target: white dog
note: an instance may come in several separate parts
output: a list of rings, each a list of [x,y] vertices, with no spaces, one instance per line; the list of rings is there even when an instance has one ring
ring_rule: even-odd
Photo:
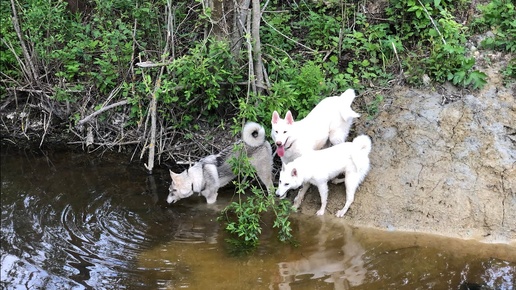
[[[197,193],[205,197],[208,204],[215,203],[218,195],[218,189],[226,185],[236,177],[232,170],[229,160],[238,154],[234,149],[235,143],[217,154],[207,156],[196,162],[193,166],[179,174],[170,171],[172,181],[169,190],[169,194],[167,198],[167,203],[172,203]],[[268,191],[274,187],[272,179],[272,150],[270,145],[265,139],[265,131],[262,125],[252,122],[248,122],[244,127],[242,131],[242,140],[236,143],[244,141],[244,150],[251,164],[255,169],[259,178],[267,188]]]
[[[285,119],[281,119],[277,111],[273,112],[271,123],[272,123],[272,130],[271,135],[277,147],[276,151],[284,164],[291,162],[295,159],[310,151],[322,149],[326,144],[328,140],[334,145],[344,142],[348,134],[354,119],[361,116],[352,110],[351,105],[355,97],[355,93],[353,89],[349,89],[339,96],[328,97],[324,99],[303,119],[299,121],[295,121],[290,111],[286,113]]]
[[[294,209],[299,207],[310,184],[315,184],[318,188],[321,200],[321,208],[317,211],[317,215],[323,215],[327,204],[328,190],[327,182],[342,173],[346,174],[344,179],[336,179],[333,183],[345,182],[346,190],[346,202],[344,207],[336,213],[336,217],[342,217],[346,213],[354,199],[355,192],[359,184],[363,181],[369,170],[370,164],[368,156],[371,150],[371,139],[365,135],[360,135],[351,142],[344,142],[322,150],[308,152],[308,153],[283,166],[280,176],[279,184],[276,195],[284,198],[288,190],[303,185],[294,201]]]

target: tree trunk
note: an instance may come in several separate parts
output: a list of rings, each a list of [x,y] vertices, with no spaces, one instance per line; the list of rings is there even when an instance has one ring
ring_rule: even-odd
[[[212,25],[213,33],[216,39],[221,40],[228,40],[230,35],[232,34],[231,16],[234,12],[233,4],[234,0],[210,0],[207,6],[211,8],[211,18],[210,20]]]
[[[260,28],[261,17],[260,0],[252,0],[252,23],[251,34],[253,42],[254,42],[253,51],[254,71],[257,90],[257,93],[262,93],[265,88],[264,83],[263,65],[262,58],[261,49],[260,32],[259,28]]]
[[[231,48],[232,54],[235,58],[239,58],[240,50],[242,46],[244,35],[245,30],[246,32],[245,23],[247,22],[247,18],[249,14],[249,8],[251,0],[241,0],[239,4],[235,7],[235,11],[233,15],[234,20],[233,21],[233,27],[231,37]]]

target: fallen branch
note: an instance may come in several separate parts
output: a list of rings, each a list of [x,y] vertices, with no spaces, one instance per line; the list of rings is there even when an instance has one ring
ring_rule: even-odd
[[[88,122],[94,117],[102,113],[115,107],[116,107],[128,104],[128,102],[127,100],[123,100],[116,103],[106,106],[91,114],[81,120],[77,123],[76,127],[81,126],[85,123]]]
[[[134,140],[136,141],[117,142],[93,142],[92,145],[103,146],[111,147],[118,146],[131,145],[138,144],[142,141],[138,140]],[[68,142],[66,143],[70,145],[74,145],[81,144],[86,145],[86,141],[74,141],[70,142]]]

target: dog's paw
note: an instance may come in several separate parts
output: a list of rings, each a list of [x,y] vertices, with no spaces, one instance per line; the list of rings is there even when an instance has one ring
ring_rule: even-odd
[[[336,214],[337,217],[343,217],[347,211],[348,210],[339,210]]]
[[[339,178],[341,179],[337,178],[333,178],[335,179],[331,180],[331,183],[334,184],[339,184],[345,182],[345,178]]]
[[[217,198],[217,194],[213,194],[215,195],[211,195],[207,197],[206,198],[207,204],[214,204],[216,202]]]
[[[324,215],[325,211],[325,209],[321,209],[317,211],[316,214],[317,215],[322,216],[320,215]]]

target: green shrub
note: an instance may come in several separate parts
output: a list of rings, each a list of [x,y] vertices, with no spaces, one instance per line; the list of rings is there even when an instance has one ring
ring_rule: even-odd
[[[238,179],[233,182],[236,187],[236,193],[238,196],[238,201],[234,201],[222,211],[219,220],[226,223],[225,229],[233,236],[228,240],[229,244],[233,245],[237,251],[242,251],[246,252],[255,249],[259,243],[259,239],[262,232],[263,216],[268,212],[274,214],[275,218],[273,228],[278,228],[278,239],[283,242],[291,241],[293,237],[291,231],[289,217],[291,210],[291,205],[289,200],[277,200],[273,193],[269,194],[263,189],[250,184],[250,180],[258,180],[255,171],[245,154],[241,154],[229,160],[233,170]],[[234,148],[235,152],[245,152],[242,142]]]
[[[487,75],[473,69],[475,62],[474,58],[468,57],[464,47],[466,43],[466,28],[457,22],[452,14],[450,9],[459,9],[465,2],[456,3],[458,7],[453,8],[452,3],[447,1],[409,0],[410,1],[391,0],[387,15],[394,24],[394,28],[401,41],[409,43],[411,49],[416,48],[409,55],[404,64],[407,69],[409,81],[418,83],[422,75],[426,74],[438,82],[450,81],[457,85],[466,86],[470,85],[476,88],[482,87],[486,82]]]
[[[178,128],[186,128],[191,126],[191,121],[201,116],[213,124],[221,119],[216,110],[222,106],[229,106],[238,99],[241,88],[237,83],[242,80],[242,73],[238,71],[238,66],[232,55],[227,42],[209,39],[206,43],[199,43],[190,49],[188,53],[172,61],[167,67],[167,73],[162,76],[162,83],[159,100],[163,103],[163,117],[174,122],[174,126]],[[181,118],[174,117],[180,114]]]
[[[504,0],[492,0],[487,4],[478,6],[479,11],[482,13],[481,17],[475,18],[471,26],[477,31],[482,32],[489,30],[493,31],[493,36],[487,38],[482,42],[483,46],[487,48],[501,50],[509,52],[516,52],[516,11],[514,1]]]

